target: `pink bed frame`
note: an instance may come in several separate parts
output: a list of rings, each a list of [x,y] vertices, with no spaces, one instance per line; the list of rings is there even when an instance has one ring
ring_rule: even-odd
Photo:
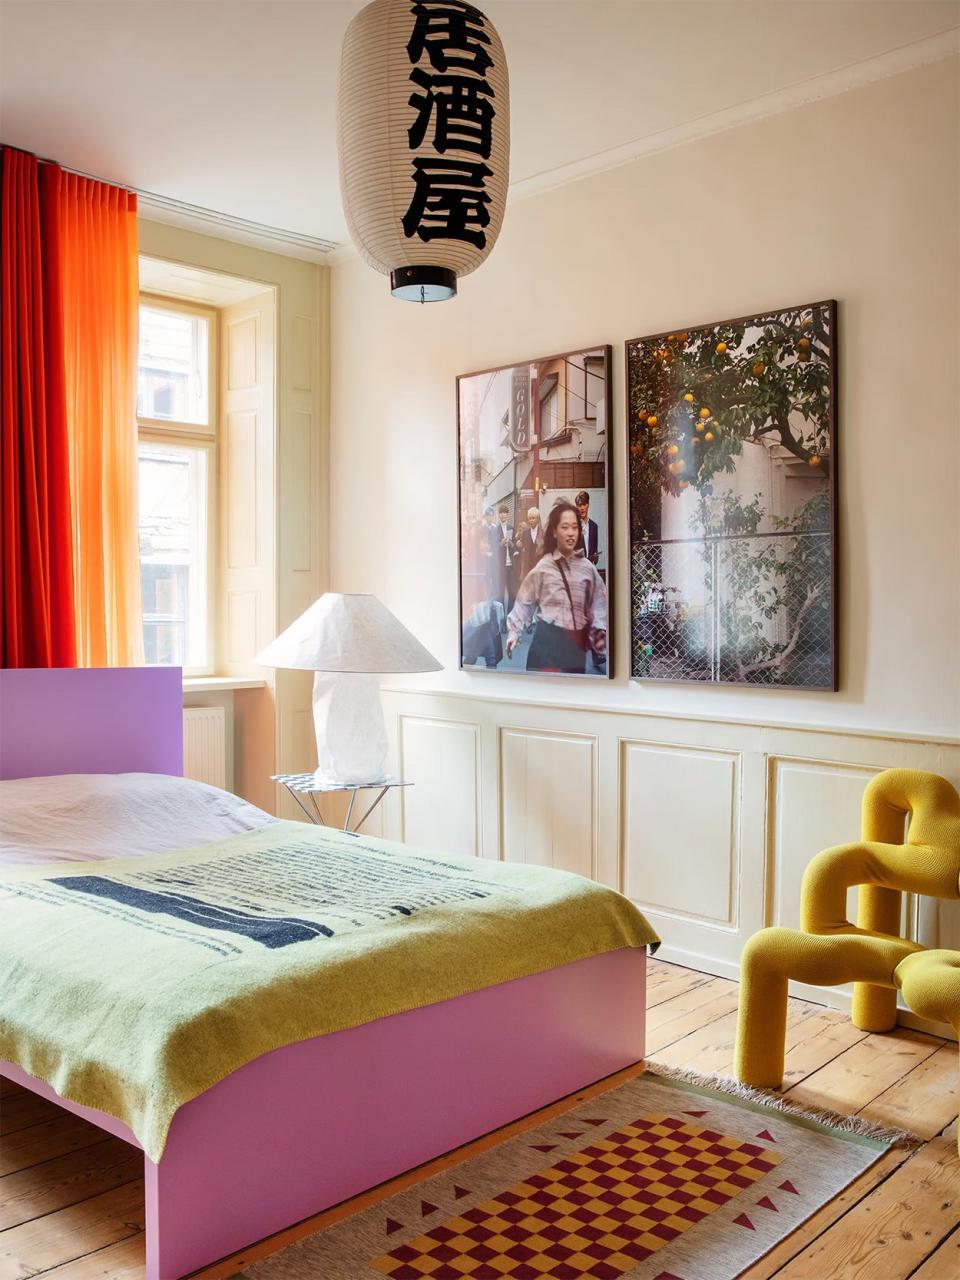
[[[176,1112],[161,1162],[145,1159],[147,1280],[174,1280],[642,1059],[644,1054],[645,952],[625,948],[277,1050],[247,1064]],[[83,772],[182,772],[181,673],[160,669],[105,671],[0,671],[0,778]],[[0,1062],[0,1073],[137,1147],[136,1137],[121,1121],[58,1097],[54,1090],[11,1063]]]

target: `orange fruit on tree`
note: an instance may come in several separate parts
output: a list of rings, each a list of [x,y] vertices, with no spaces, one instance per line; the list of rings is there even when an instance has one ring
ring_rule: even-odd
[[[702,407],[699,412],[700,419],[708,419],[711,415],[710,409],[706,407]]]
[[[714,432],[707,432],[704,437],[706,442],[712,442],[714,439]]]
[[[797,358],[798,362],[809,362],[810,358],[810,352],[802,350],[798,352]]]
[[[765,372],[765,363],[757,361],[753,366],[753,374],[759,377]]]
[[[726,353],[728,349],[727,344],[722,341],[716,344],[716,353],[721,355]]]
[[[672,457],[679,453],[679,447],[675,444],[670,444],[667,449],[667,453]]]
[[[808,462],[811,467],[819,467],[821,464],[821,458],[818,454],[814,454],[809,457]]]
[[[683,400],[688,403],[692,403],[696,397],[690,392],[688,392],[683,395]]]
[[[695,425],[695,432],[702,433],[705,429],[705,423],[702,421],[698,421]]]
[[[810,346],[810,340],[805,337],[801,337],[798,341],[798,347],[802,350],[807,350]]]
[[[656,415],[649,415],[646,420],[649,427],[655,427],[658,423],[658,419]]]

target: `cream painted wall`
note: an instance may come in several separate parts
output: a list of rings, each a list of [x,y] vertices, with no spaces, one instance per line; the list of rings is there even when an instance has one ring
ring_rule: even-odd
[[[939,736],[960,734],[960,496],[958,454],[960,260],[958,256],[958,65],[949,59],[588,178],[510,206],[500,241],[484,268],[464,281],[457,302],[421,308],[390,299],[386,280],[352,257],[332,271],[330,507],[331,587],[376,592],[445,663],[446,671],[410,682],[418,688],[652,714],[670,713]],[[827,297],[840,302],[841,692],[829,695],[629,682],[627,555],[616,557],[616,679],[604,685],[457,671],[456,374],[474,369],[606,342],[614,345],[615,538],[626,549],[627,525],[622,489],[623,342],[630,337]]]

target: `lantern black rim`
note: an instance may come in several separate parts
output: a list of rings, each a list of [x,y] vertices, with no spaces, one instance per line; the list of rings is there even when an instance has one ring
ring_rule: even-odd
[[[417,302],[429,302],[447,300],[456,296],[457,290],[457,277],[455,272],[444,267],[415,265],[397,268],[390,273],[391,291],[394,297]]]

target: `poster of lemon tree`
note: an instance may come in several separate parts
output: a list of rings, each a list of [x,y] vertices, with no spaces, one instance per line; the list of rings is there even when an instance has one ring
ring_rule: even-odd
[[[824,301],[744,318],[632,340],[627,343],[627,424],[631,539],[632,677],[648,679],[715,682],[825,690],[836,690],[836,302]]]

